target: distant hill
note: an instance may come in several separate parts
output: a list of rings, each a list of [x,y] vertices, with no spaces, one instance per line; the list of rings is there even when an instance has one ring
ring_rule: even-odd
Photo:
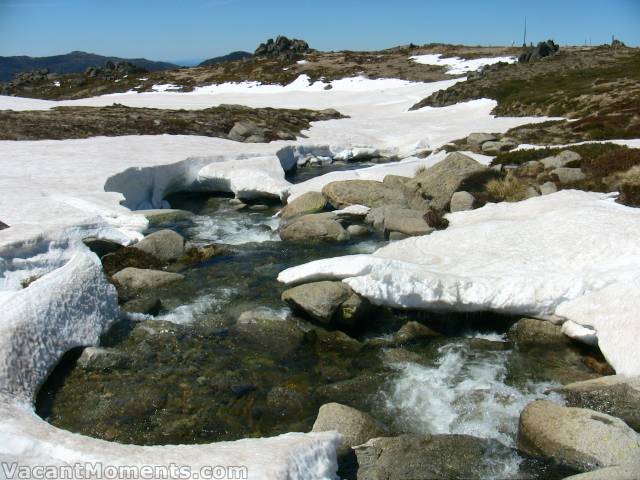
[[[236,51],[226,55],[212,58],[202,62],[197,66],[207,66],[229,61],[235,61],[244,59],[249,58],[253,56],[251,53],[243,51]]]
[[[79,51],[74,51],[68,54],[44,57],[15,56],[9,57],[0,57],[0,82],[4,82],[11,81],[16,73],[42,69],[47,68],[52,73],[57,73],[62,74],[83,72],[87,67],[103,66],[106,61],[120,62],[125,61],[129,62],[137,66],[152,71],[167,70],[178,68],[178,66],[167,62],[157,62],[148,60],[143,58],[133,59],[125,59],[117,57],[110,57]]]

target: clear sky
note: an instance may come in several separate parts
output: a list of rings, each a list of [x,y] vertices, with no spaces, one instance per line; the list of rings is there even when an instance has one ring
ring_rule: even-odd
[[[307,40],[312,47],[323,50],[351,49],[356,50],[379,49],[412,42],[418,44],[433,42],[472,44],[507,45],[522,43],[523,17],[528,16],[529,40],[536,41],[551,38],[560,44],[609,43],[612,33],[629,45],[640,45],[640,0],[500,0],[490,1],[466,0],[153,0],[0,0],[0,55],[20,55],[43,56],[82,50],[100,54],[171,61],[208,58],[235,50],[253,51],[260,42],[278,34]]]

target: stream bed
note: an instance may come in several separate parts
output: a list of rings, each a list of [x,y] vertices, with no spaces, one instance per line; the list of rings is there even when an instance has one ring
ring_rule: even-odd
[[[110,368],[86,369],[75,364],[80,351],[68,352],[40,391],[36,405],[38,414],[60,428],[111,441],[149,445],[185,443],[205,443],[310,430],[322,403],[338,402],[363,410],[387,425],[392,433],[457,433],[498,440],[508,448],[489,458],[486,478],[561,478],[568,472],[537,460],[523,458],[515,452],[518,417],[525,405],[538,397],[563,402],[561,397],[546,390],[569,381],[591,377],[578,347],[550,349],[515,344],[506,340],[505,331],[518,319],[489,314],[450,315],[399,311],[378,307],[372,308],[362,329],[346,332],[326,330],[294,315],[279,297],[286,288],[275,280],[280,270],[319,258],[371,252],[387,243],[377,234],[339,244],[282,243],[277,234],[277,205],[250,206],[239,210],[237,203],[228,198],[197,194],[176,194],[170,200],[173,207],[195,212],[193,219],[153,227],[174,229],[195,244],[217,243],[228,246],[228,253],[182,272],[186,279],[153,293],[162,299],[163,309],[158,316],[126,316],[101,338],[101,345],[118,351],[118,360]],[[419,321],[443,335],[398,342],[392,334],[409,321]]]

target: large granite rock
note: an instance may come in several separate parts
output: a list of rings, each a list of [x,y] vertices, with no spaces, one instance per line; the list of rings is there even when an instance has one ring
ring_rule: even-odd
[[[324,196],[318,192],[306,192],[289,203],[281,210],[280,215],[281,219],[286,221],[298,216],[317,213],[323,211],[327,205],[327,202]]]
[[[370,208],[395,205],[397,206],[406,207],[406,200],[402,189],[391,187],[385,183],[372,180],[346,180],[332,182],[326,185],[321,191],[331,205],[338,210],[353,205],[363,205]]]
[[[638,480],[640,477],[639,473],[640,471],[640,464],[628,464],[624,465],[604,468],[567,477],[563,480]]]
[[[416,210],[399,209],[389,209],[385,211],[383,226],[384,233],[388,235],[395,231],[407,236],[415,236],[426,235],[436,230],[429,225],[424,218],[424,214]]]
[[[522,318],[515,323],[509,330],[507,334],[509,340],[520,343],[527,344],[568,344],[572,342],[562,331],[561,326],[552,323],[548,321],[528,318]]]
[[[464,181],[477,174],[489,171],[486,167],[469,157],[458,152],[453,152],[436,165],[417,174],[414,179],[406,184],[409,194],[409,204],[410,208],[426,212],[430,207],[437,210],[446,210],[449,206],[451,198],[456,191],[461,190]]]
[[[495,141],[498,139],[496,135],[488,133],[471,133],[466,140],[468,145],[476,147],[480,147],[484,143],[488,141]]]
[[[487,440],[465,435],[416,435],[409,434],[396,437],[385,437],[375,438],[362,445],[354,447],[359,465],[357,480],[391,480],[404,479],[421,480],[462,478],[466,479],[495,478],[499,474],[487,459],[491,455],[498,453],[508,454],[509,448],[494,440]]]
[[[352,447],[362,444],[375,437],[379,437],[387,434],[388,432],[385,426],[369,415],[351,407],[337,403],[329,403],[321,406],[311,432],[338,431],[342,436],[342,441],[337,450],[338,456],[343,456],[349,453]]]
[[[483,154],[490,155],[498,155],[499,153],[509,151],[517,147],[517,143],[513,141],[503,139],[499,141],[488,141],[483,143],[481,149]]]
[[[343,302],[347,301],[353,294],[351,288],[347,285],[341,282],[322,281],[300,285],[284,291],[282,295],[282,300],[288,304],[293,310],[301,313],[323,324],[329,324]]]
[[[640,431],[640,377],[627,377],[619,375],[612,375],[590,380],[573,383],[561,387],[555,390],[564,395],[568,406],[586,408],[617,417],[621,419],[636,431]]]
[[[336,219],[336,216],[332,213],[328,212],[301,216],[294,219],[280,228],[279,234],[282,240],[289,241],[329,241],[340,242],[350,240],[350,235]]]
[[[532,456],[547,457],[557,462],[583,471],[594,470],[598,468],[637,462],[640,457],[640,436],[620,419],[588,409],[564,407],[546,400],[538,400],[527,405],[520,415],[518,438],[518,449]]]
[[[543,42],[539,42],[536,47],[527,48],[525,52],[518,57],[518,61],[521,63],[534,62],[553,55],[559,50],[559,45],[552,40],[548,40]]]
[[[163,262],[170,262],[178,259],[185,253],[185,241],[183,237],[177,233],[171,230],[166,229],[152,233],[132,247],[151,255]]]
[[[560,167],[555,169],[551,170],[550,175],[556,178],[559,183],[563,185],[570,184],[582,181],[586,178],[586,174],[579,168]]]
[[[177,281],[183,280],[184,276],[180,274],[148,269],[141,269],[129,267],[116,273],[112,276],[113,280],[121,287],[128,291],[141,291],[154,289]]]
[[[570,162],[581,160],[581,156],[575,152],[569,150],[565,150],[556,155],[545,158],[539,161],[543,164],[544,168],[551,169],[559,168],[567,166]]]
[[[475,202],[475,197],[471,193],[464,191],[458,191],[453,194],[450,201],[450,211],[452,212],[465,211],[472,210],[474,206]]]
[[[253,54],[257,57],[278,58],[283,58],[289,60],[294,60],[301,57],[303,54],[312,51],[306,41],[295,39],[290,39],[284,36],[279,36],[275,39],[269,39],[264,43],[260,44]]]

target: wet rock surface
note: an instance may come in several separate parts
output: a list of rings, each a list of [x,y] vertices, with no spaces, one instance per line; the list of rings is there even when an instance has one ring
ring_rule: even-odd
[[[521,414],[518,435],[518,448],[522,451],[535,456],[550,457],[556,461],[583,471],[624,464],[637,463],[640,456],[640,436],[621,420],[612,416],[581,408],[563,407],[545,400],[538,400],[528,405]]]
[[[406,435],[377,438],[355,448],[359,466],[357,478],[361,480],[389,480],[401,478],[422,479],[447,478],[483,478],[498,474],[486,460],[490,452],[495,455],[496,451],[507,456],[509,449],[498,442],[481,439],[465,435]]]
[[[338,431],[343,437],[342,442],[337,452],[338,456],[343,456],[349,453],[352,447],[363,444],[370,439],[383,436],[388,433],[388,429],[370,415],[348,406],[337,403],[329,403],[321,406],[311,431],[315,432],[330,431]]]
[[[585,408],[617,417],[622,420],[635,430],[640,432],[640,379],[624,377],[613,375],[591,380],[569,384],[557,389],[565,398],[567,406]]]

